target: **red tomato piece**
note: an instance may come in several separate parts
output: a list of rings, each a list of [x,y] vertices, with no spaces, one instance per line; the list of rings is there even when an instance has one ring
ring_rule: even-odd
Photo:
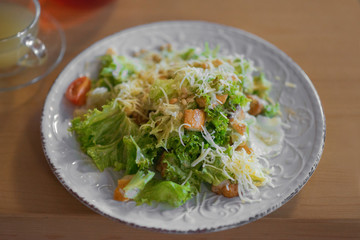
[[[80,77],[75,80],[69,85],[65,94],[66,98],[75,105],[80,106],[84,105],[86,102],[86,94],[90,91],[91,87],[91,81],[88,77],[84,76]]]

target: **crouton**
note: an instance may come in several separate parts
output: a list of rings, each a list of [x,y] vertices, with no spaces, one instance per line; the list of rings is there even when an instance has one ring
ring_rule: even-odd
[[[264,107],[264,106],[260,101],[259,97],[255,95],[248,95],[247,98],[250,98],[252,100],[250,104],[250,108],[248,112],[250,115],[254,115],[255,116],[259,114],[263,111]]]
[[[229,120],[232,127],[241,135],[245,133],[246,129],[246,125],[241,121],[245,119],[245,115],[244,111],[240,108],[239,107]]]
[[[200,108],[204,108],[206,105],[206,98],[204,97],[198,97],[200,98],[196,98],[195,100],[198,105]]]
[[[236,148],[236,151],[241,151],[243,148],[245,150],[247,154],[251,154],[253,150],[251,149],[253,148],[249,148],[246,144],[242,145],[241,145]]]
[[[223,64],[223,62],[222,61],[218,59],[214,59],[213,61],[212,59],[212,65],[213,63],[214,67],[217,67]]]
[[[195,109],[191,110],[192,109],[186,109],[184,113],[184,123],[188,125],[185,125],[185,128],[192,131],[201,131],[205,123],[205,113],[204,111],[199,109]]]
[[[216,186],[214,185],[212,185],[211,191],[219,195],[222,195],[228,198],[230,198],[235,197],[239,195],[238,190],[238,184],[232,183],[229,180],[225,180]]]
[[[224,104],[226,102],[228,95],[226,94],[224,95],[216,95],[216,98],[218,101],[212,105],[214,107],[220,104]],[[199,107],[204,108],[206,105],[206,98],[204,97],[200,97],[195,99],[197,104],[198,104]]]
[[[174,104],[178,102],[178,99],[176,98],[171,98],[169,101],[170,104]]]
[[[118,185],[114,192],[114,200],[121,201],[128,201],[129,199],[125,197],[125,191],[123,190],[131,180],[132,179],[134,175],[127,175],[122,178],[118,180]]]
[[[231,119],[230,118],[230,123],[233,128],[240,134],[243,135],[245,133],[246,129],[246,125],[244,123],[240,123]]]
[[[228,95],[226,94],[224,95],[216,95],[217,101],[218,99],[217,103],[222,104],[224,104],[226,102]]]

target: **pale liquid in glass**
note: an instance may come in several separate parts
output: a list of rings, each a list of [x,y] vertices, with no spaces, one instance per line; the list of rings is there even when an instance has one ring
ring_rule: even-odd
[[[27,28],[30,25],[34,18],[34,14],[29,10],[26,7],[12,3],[0,2],[0,69],[5,69],[10,67],[16,65],[19,59],[27,53],[29,49],[20,43],[19,38],[15,39],[9,39],[5,41],[2,39],[13,36]]]

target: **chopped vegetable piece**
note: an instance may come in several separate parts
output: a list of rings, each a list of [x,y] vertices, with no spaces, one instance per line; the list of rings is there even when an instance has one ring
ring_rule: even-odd
[[[91,87],[91,81],[88,77],[84,76],[78,78],[71,83],[68,87],[65,94],[66,98],[75,105],[80,106],[84,105],[86,102],[86,94],[90,91]]]

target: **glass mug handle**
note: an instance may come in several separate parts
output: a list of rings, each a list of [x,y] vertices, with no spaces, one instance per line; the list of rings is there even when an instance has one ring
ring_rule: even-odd
[[[39,39],[35,37],[30,34],[27,34],[22,40],[22,44],[31,50],[31,52],[26,54],[19,60],[18,65],[29,67],[32,67],[40,65],[44,63],[47,57],[47,50],[43,42]]]

